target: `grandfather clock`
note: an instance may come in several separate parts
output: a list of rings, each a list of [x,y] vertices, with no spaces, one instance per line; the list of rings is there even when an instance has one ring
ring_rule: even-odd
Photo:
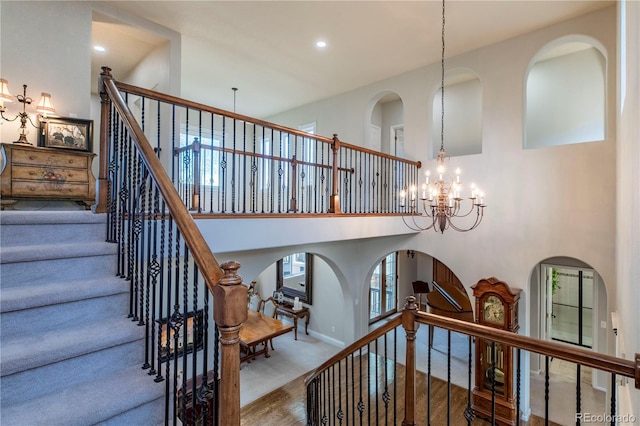
[[[475,386],[472,397],[473,410],[478,417],[490,420],[494,411],[492,400],[492,394],[494,394],[496,425],[516,425],[517,405],[515,399],[513,382],[514,376],[513,347],[481,338],[475,338]],[[518,318],[518,302],[520,297],[521,289],[512,289],[506,283],[492,277],[487,279],[482,279],[472,286],[476,304],[475,314],[477,323],[487,326],[516,333],[519,329]]]

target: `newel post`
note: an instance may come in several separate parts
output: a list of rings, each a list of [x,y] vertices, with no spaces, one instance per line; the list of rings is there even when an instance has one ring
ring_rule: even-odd
[[[247,319],[248,315],[247,298],[247,288],[242,284],[242,278],[236,274],[240,267],[239,263],[232,261],[220,265],[225,274],[220,278],[219,284],[213,288],[214,306],[214,319],[220,331],[221,359],[220,395],[218,411],[218,418],[221,425],[228,426],[240,426],[240,341],[239,332],[242,325]]]
[[[405,416],[402,422],[402,426],[411,426],[415,425],[416,389],[416,365],[415,346],[416,334],[419,325],[415,320],[415,314],[418,309],[415,296],[409,296],[402,313],[402,324],[406,333],[406,365],[405,396]]]
[[[109,178],[108,174],[109,166],[109,134],[110,112],[110,101],[105,88],[105,81],[114,79],[111,73],[111,68],[103,66],[99,79],[99,89],[101,101],[100,136],[99,137],[99,170],[97,184],[95,213],[107,213],[108,209]]]
[[[340,209],[340,203],[338,190],[339,188],[339,176],[338,169],[339,167],[338,154],[340,147],[340,141],[337,134],[333,134],[333,142],[331,146],[332,151],[332,193],[330,199],[329,213],[335,213],[339,214],[342,213]]]

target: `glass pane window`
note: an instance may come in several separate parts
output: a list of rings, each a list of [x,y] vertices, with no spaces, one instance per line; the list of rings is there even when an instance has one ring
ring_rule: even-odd
[[[370,322],[383,318],[397,311],[397,251],[388,255],[377,265],[372,274],[370,282]]]

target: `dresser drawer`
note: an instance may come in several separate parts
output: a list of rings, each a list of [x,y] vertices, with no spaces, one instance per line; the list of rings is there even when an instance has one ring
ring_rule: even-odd
[[[89,192],[89,184],[71,183],[60,180],[52,180],[48,182],[36,181],[22,181],[14,180],[12,183],[12,196],[33,197],[33,198],[44,197],[48,198],[52,197],[59,198],[83,198],[88,196]]]
[[[84,205],[88,210],[95,202],[96,190],[95,186],[96,182],[91,169],[95,154],[92,153],[33,146],[21,144],[8,144],[2,143],[0,147],[1,165],[3,167],[0,180],[0,209],[10,206],[20,200],[54,200],[73,201]]]
[[[30,150],[14,149],[12,161],[13,165],[25,164],[28,165],[36,165],[71,168],[87,169],[89,165],[89,157],[85,155],[74,155],[74,156],[64,153],[41,152]]]
[[[78,169],[68,168],[40,167],[15,165],[12,169],[12,178],[16,180],[32,180],[44,183],[52,181],[87,183],[89,182],[87,171]]]

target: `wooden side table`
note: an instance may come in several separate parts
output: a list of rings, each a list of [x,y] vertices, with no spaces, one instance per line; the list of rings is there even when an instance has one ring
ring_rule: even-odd
[[[294,332],[295,340],[297,340],[297,323],[299,318],[305,318],[305,333],[309,336],[308,330],[308,326],[310,319],[310,313],[308,308],[304,307],[298,310],[294,310],[291,304],[283,303],[285,304],[279,304],[276,313],[276,318],[279,314],[293,319],[294,325]]]

